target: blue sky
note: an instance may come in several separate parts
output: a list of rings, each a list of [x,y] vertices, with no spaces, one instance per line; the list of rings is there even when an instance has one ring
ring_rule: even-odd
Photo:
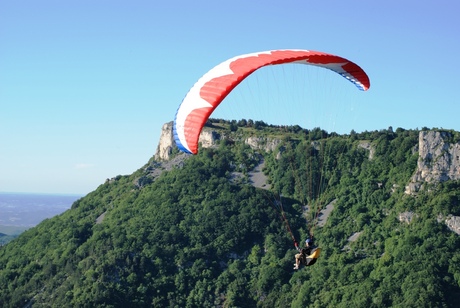
[[[353,129],[360,131],[402,127],[408,129],[435,127],[460,130],[459,78],[460,22],[457,17],[460,8],[456,1],[298,1],[244,0],[222,1],[42,1],[0,1],[0,191],[85,194],[95,189],[108,178],[131,173],[144,165],[155,152],[163,123],[173,120],[176,109],[191,86],[209,69],[228,58],[244,53],[283,48],[309,49],[333,53],[350,59],[368,71],[372,86],[362,99],[366,102],[359,105],[359,117]]]

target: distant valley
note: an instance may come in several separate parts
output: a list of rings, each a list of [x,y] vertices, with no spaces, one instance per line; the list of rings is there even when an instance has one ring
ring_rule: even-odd
[[[12,193],[5,193],[3,191],[0,195],[0,244],[4,244],[24,231],[38,224],[46,218],[50,218],[61,213],[70,208],[74,201],[75,201],[83,196],[77,195],[58,195],[46,194]]]

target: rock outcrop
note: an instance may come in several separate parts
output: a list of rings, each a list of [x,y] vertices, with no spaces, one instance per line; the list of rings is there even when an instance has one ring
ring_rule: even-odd
[[[398,218],[400,222],[404,222],[405,223],[410,224],[415,217],[418,217],[418,214],[415,213],[410,211],[405,211],[407,212],[400,213]]]
[[[169,160],[172,152],[172,150],[175,145],[174,139],[173,136],[173,122],[171,121],[172,122],[165,123],[162,127],[161,133],[155,156],[154,155],[155,160]]]
[[[166,161],[170,159],[173,148],[176,146],[173,135],[173,122],[169,122],[163,125],[158,146],[155,155],[155,160],[160,161]],[[275,150],[281,142],[281,139],[252,136],[245,139],[244,142],[254,149],[266,152]],[[228,136],[223,136],[216,130],[208,127],[204,127],[199,138],[199,142],[203,148],[209,148],[217,145],[222,138],[231,138]]]
[[[460,217],[458,216],[452,216],[445,219],[445,223],[450,230],[460,235]]]
[[[456,180],[460,179],[460,143],[450,143],[448,140],[452,138],[451,133],[439,131],[423,131],[419,133],[419,156],[416,170],[405,190],[406,194],[412,195],[416,193],[422,188],[424,183],[432,183],[443,182],[449,180]]]
[[[250,137],[245,140],[245,143],[251,147],[252,149],[259,150],[266,152],[274,151],[278,146],[281,142],[281,140],[279,139],[270,138],[258,137]]]
[[[201,143],[202,147],[207,148],[209,148],[215,146],[221,138],[220,134],[215,131],[210,129],[204,128],[201,133],[199,137],[199,143]]]
[[[173,148],[176,147],[173,134],[173,122],[171,121],[163,125],[159,141],[156,152],[154,158],[158,161],[166,161],[170,160]],[[204,128],[200,134],[199,141],[204,148],[208,148],[216,145],[218,140],[222,137],[218,134],[215,130]]]
[[[369,151],[369,154],[368,159],[371,160],[373,159],[375,152],[375,148],[370,144],[372,143],[365,141],[363,141],[359,143],[358,146],[359,147],[363,148]]]
[[[460,216],[458,216],[448,215],[447,217],[441,214],[439,214],[437,218],[438,223],[440,223],[444,222],[449,229],[454,232],[460,235]]]

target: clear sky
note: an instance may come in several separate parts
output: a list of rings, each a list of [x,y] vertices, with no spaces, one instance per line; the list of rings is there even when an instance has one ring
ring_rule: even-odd
[[[371,80],[371,89],[365,93],[366,104],[362,104],[361,116],[354,129],[358,132],[401,127],[407,129],[433,127],[460,130],[460,63],[458,59],[460,47],[460,4],[454,0],[424,1],[373,1],[243,0],[221,1],[200,0],[142,1],[50,1],[0,1],[0,192],[17,192],[86,194],[94,190],[108,178],[131,173],[144,165],[155,152],[163,124],[173,119],[176,110],[186,93],[199,77],[215,65],[235,55],[265,50],[289,48],[319,50],[349,58],[367,71]]]

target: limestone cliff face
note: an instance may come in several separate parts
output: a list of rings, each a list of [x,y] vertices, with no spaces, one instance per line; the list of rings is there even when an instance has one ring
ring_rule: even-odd
[[[433,183],[460,179],[460,143],[449,143],[450,133],[446,132],[430,131],[423,131],[419,133],[419,156],[416,170],[409,183],[406,187],[406,194],[414,194],[420,190],[424,183]]]
[[[460,217],[458,216],[452,216],[445,219],[445,223],[450,230],[460,235]]]
[[[439,214],[437,218],[437,220],[439,223],[444,222],[449,229],[454,232],[460,235],[460,217],[458,216],[448,215],[447,217],[440,214]]]
[[[210,129],[204,128],[201,133],[199,137],[199,143],[201,143],[202,147],[207,148],[214,147],[221,138],[221,136],[215,131]]]
[[[281,142],[282,141],[278,139],[259,137],[250,137],[245,140],[245,143],[249,145],[252,149],[265,151],[266,152],[274,151],[276,148]]]
[[[160,161],[169,160],[173,149],[176,146],[173,135],[173,122],[169,122],[163,125],[158,146],[155,155],[155,160]],[[282,141],[278,139],[259,137],[250,137],[243,141],[255,150],[261,150],[266,152],[273,151]],[[205,127],[200,134],[199,142],[203,148],[209,148],[217,145],[222,138],[229,138],[226,136],[222,136],[215,130]]]
[[[172,150],[175,145],[174,139],[173,136],[173,121],[166,123],[163,125],[159,141],[155,155],[155,160],[169,160],[172,152]]]
[[[449,180],[456,180],[460,179],[460,143],[451,143],[452,137],[449,132],[429,131],[420,131],[419,136],[418,149],[419,155],[416,169],[409,183],[406,187],[405,194],[414,195],[423,188],[424,183],[437,183]],[[449,215],[447,218],[440,215],[437,219],[439,223],[444,222],[450,230],[460,235],[460,217]],[[400,214],[399,219],[402,222],[410,223],[414,217],[418,217],[418,214],[411,212],[405,212]]]
[[[155,160],[160,161],[162,160],[165,161],[169,160],[173,149],[176,145],[174,140],[173,131],[173,122],[171,121],[163,125],[159,141],[155,155]],[[220,138],[219,134],[212,130],[204,128],[199,138],[199,142],[206,148],[214,146]]]

